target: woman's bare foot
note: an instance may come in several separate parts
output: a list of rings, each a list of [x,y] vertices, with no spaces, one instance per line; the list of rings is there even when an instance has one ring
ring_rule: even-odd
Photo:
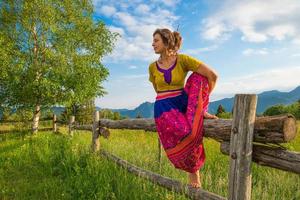
[[[201,188],[200,175],[198,170],[197,172],[193,173],[188,173],[189,179],[189,185],[190,185],[195,188]]]
[[[204,117],[206,119],[220,119],[218,117],[207,112],[205,112]]]

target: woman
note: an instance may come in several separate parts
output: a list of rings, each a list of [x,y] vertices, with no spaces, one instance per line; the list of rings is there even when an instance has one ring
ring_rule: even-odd
[[[210,68],[202,62],[194,58],[187,55],[177,53],[181,45],[182,39],[179,32],[172,32],[168,29],[157,29],[153,34],[153,41],[152,45],[156,54],[161,54],[158,60],[150,64],[149,69],[149,81],[151,81],[157,94],[154,109],[154,115],[156,126],[160,141],[166,153],[168,158],[176,168],[186,171],[189,177],[189,184],[193,187],[201,187],[199,169],[203,166],[205,159],[205,154],[202,141],[203,139],[203,118],[217,119],[217,117],[208,113],[209,96],[215,86],[217,79],[217,74]],[[194,71],[189,77],[184,87],[184,82],[188,71]]]

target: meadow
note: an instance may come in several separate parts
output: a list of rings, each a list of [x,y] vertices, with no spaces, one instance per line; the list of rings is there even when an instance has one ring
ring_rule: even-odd
[[[59,135],[51,132],[41,132],[33,136],[27,133],[22,132],[0,135],[0,199],[175,199],[188,199],[182,194],[178,194],[139,178],[129,173],[104,157],[94,154],[90,151],[91,139],[91,133],[86,131],[75,131],[73,139],[68,136],[66,128],[61,127]],[[156,132],[147,132],[140,130],[110,130],[111,134],[109,139],[100,138],[100,147],[140,167],[183,182],[187,184],[187,173],[174,168],[163,153],[161,167],[159,169],[158,156],[158,141]],[[252,199],[289,200],[300,199],[300,175],[258,165],[253,162],[252,167]],[[206,162],[201,172],[202,187],[206,190],[213,192],[225,197],[227,196],[229,157],[220,153],[220,143],[205,137],[204,143],[206,154]],[[298,131],[296,139],[289,143],[284,145],[287,149],[300,152],[300,121],[298,121]],[[10,129],[11,125],[0,125],[0,129]]]

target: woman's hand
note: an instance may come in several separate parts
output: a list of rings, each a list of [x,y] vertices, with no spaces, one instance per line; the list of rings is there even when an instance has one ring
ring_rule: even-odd
[[[204,117],[206,119],[220,119],[218,117],[207,112],[205,112]]]
[[[214,88],[216,84],[216,82],[218,78],[218,76],[216,72],[205,64],[203,62],[198,68],[197,73],[198,73],[206,77],[207,77],[209,86],[209,94],[211,93]]]

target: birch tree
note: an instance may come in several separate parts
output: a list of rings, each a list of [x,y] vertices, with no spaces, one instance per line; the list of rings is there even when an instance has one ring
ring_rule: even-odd
[[[38,125],[41,107],[55,105],[67,105],[73,102],[81,103],[98,96],[103,96],[106,92],[101,85],[103,81],[107,79],[109,72],[102,63],[103,56],[111,52],[117,35],[109,31],[102,21],[96,21],[93,17],[94,10],[92,1],[84,0],[13,0],[1,0],[0,6],[0,103],[16,107],[22,107],[31,108],[33,112],[33,116],[32,129],[34,133],[38,130]]]

